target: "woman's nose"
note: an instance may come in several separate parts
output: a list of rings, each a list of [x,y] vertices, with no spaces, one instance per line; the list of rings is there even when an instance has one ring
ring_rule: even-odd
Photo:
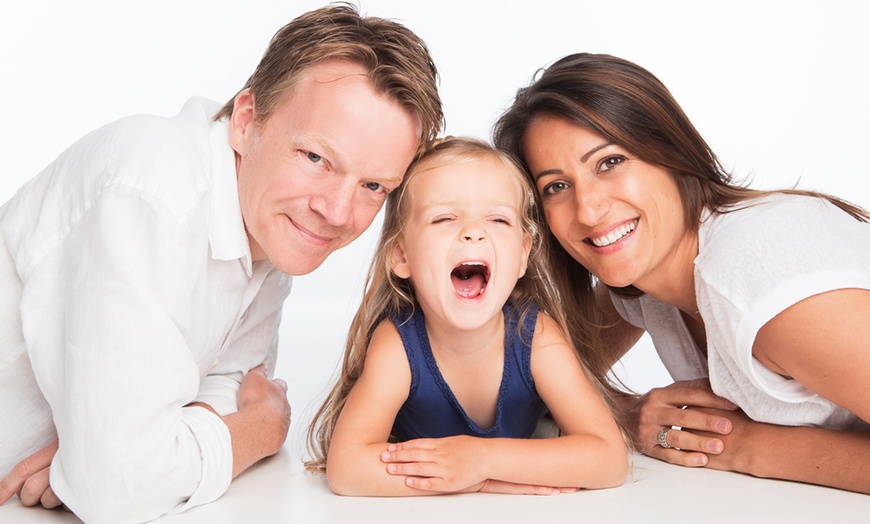
[[[602,217],[607,214],[609,209],[608,200],[604,193],[592,187],[587,187],[582,189],[578,187],[576,191],[575,210],[578,221],[585,225],[592,226],[599,224]]]

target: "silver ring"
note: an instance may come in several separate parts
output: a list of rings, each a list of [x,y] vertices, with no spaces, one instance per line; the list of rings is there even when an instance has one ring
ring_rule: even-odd
[[[663,428],[659,430],[657,436],[659,445],[665,449],[669,449],[672,447],[667,442],[667,435],[671,428]]]

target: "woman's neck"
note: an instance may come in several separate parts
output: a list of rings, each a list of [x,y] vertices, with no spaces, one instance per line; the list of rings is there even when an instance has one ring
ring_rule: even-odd
[[[665,259],[656,271],[637,283],[636,287],[645,293],[660,301],[673,306],[680,310],[691,319],[702,322],[698,309],[694,283],[694,261],[698,253],[698,233],[687,234],[671,255]]]

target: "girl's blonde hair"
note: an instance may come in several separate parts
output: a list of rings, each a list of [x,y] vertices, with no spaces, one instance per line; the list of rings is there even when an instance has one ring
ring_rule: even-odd
[[[409,189],[419,174],[433,169],[486,159],[501,163],[520,191],[520,217],[522,230],[531,236],[532,243],[526,273],[517,283],[508,301],[521,308],[520,319],[526,314],[532,303],[536,303],[540,311],[552,317],[567,334],[567,326],[553,282],[548,271],[548,249],[542,249],[543,233],[540,228],[534,189],[512,157],[480,140],[449,137],[436,142],[409,168],[401,185],[387,197],[384,220],[378,245],[367,277],[363,299],[350,327],[339,379],[314,417],[308,431],[308,447],[312,460],[305,463],[309,470],[325,470],[326,458],[335,426],[350,391],[362,372],[368,346],[373,332],[380,322],[391,315],[418,306],[410,280],[397,277],[391,270],[391,256],[402,235],[406,219],[409,215]]]

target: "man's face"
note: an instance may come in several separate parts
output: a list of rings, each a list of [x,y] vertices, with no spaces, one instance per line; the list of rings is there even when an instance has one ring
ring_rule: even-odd
[[[305,70],[265,122],[256,122],[255,95],[245,91],[238,95],[230,122],[230,143],[235,151],[241,211],[254,260],[268,259],[282,272],[292,275],[304,275],[316,269],[329,254],[353,241],[369,226],[384,202],[386,195],[398,186],[416,151],[422,133],[419,119],[397,103],[376,93],[361,66],[346,61],[327,61]]]

